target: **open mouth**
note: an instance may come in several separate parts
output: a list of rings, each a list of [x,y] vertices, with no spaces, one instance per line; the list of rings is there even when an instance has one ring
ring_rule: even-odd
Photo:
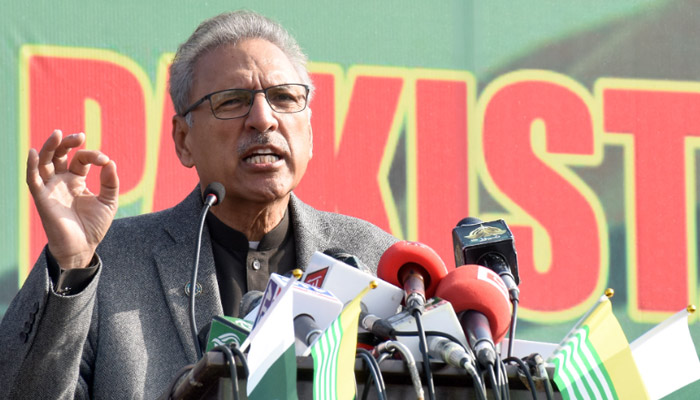
[[[265,164],[274,163],[280,160],[281,158],[280,156],[274,153],[268,149],[260,149],[255,151],[250,155],[244,158],[244,162],[252,164]]]

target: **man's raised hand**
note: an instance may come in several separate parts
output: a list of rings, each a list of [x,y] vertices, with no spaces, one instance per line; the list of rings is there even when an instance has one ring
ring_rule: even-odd
[[[42,222],[48,240],[49,250],[62,269],[81,268],[88,266],[97,246],[104,237],[116,213],[118,206],[119,182],[115,163],[98,150],[77,150],[70,161],[68,155],[71,149],[81,146],[86,139],[83,133],[74,134],[63,137],[60,130],[56,130],[48,138],[39,152],[34,149],[30,149],[27,161],[27,183]],[[101,167],[100,176],[100,189],[98,195],[91,193],[86,186],[86,178],[92,164]]]

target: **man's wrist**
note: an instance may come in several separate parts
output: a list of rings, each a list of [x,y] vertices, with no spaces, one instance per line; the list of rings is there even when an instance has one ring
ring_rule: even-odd
[[[49,272],[55,293],[64,296],[72,295],[78,293],[88,286],[97,272],[101,262],[98,256],[94,254],[88,266],[83,268],[65,269],[61,268],[56,260],[47,248],[46,256]]]

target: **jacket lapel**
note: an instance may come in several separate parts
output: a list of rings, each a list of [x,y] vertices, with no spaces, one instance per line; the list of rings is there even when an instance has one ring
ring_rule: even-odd
[[[188,197],[174,208],[163,213],[163,228],[173,240],[154,250],[154,256],[167,304],[187,357],[191,363],[196,362],[196,354],[190,326],[189,297],[185,292],[185,286],[191,281],[202,203],[198,186]],[[203,290],[195,299],[195,314],[198,332],[212,320],[213,316],[223,314],[209,233],[205,224],[203,233],[197,280]]]
[[[292,193],[290,200],[290,209],[292,220],[296,249],[296,260],[298,268],[305,269],[309,262],[313,253],[319,250],[328,248],[329,239],[332,237],[333,228],[325,219],[317,217],[318,211],[307,205],[301,201]]]

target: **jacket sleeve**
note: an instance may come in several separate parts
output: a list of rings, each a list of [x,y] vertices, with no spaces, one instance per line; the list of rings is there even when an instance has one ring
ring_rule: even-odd
[[[9,306],[0,325],[0,398],[53,398],[57,399],[88,398],[94,357],[93,344],[88,339],[96,306],[96,292],[101,266],[84,289],[72,295],[64,296],[56,294],[47,263],[47,249],[45,248],[24,284]]]

